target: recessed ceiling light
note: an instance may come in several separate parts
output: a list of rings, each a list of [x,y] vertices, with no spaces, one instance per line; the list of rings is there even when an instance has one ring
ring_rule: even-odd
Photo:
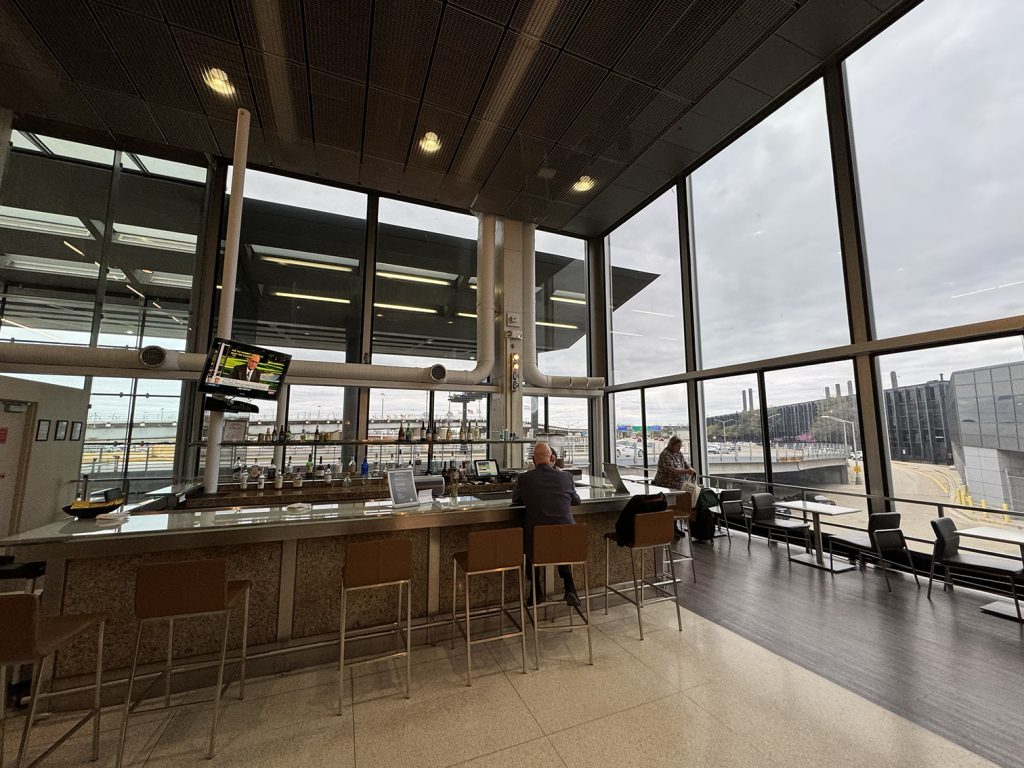
[[[63,244],[73,251],[80,255],[84,257],[86,256],[84,252],[64,239]]]
[[[212,68],[205,71],[203,75],[204,82],[210,89],[219,94],[225,96],[235,96],[235,88],[231,83],[226,72],[218,68]]]
[[[458,312],[456,316],[469,319],[476,319],[477,315],[473,313],[462,312]]]
[[[290,292],[274,291],[272,295],[283,298],[301,299],[317,301],[330,303],[347,304],[351,303],[349,299],[339,298],[324,296],[302,294]]]
[[[387,271],[379,271],[375,274],[379,277],[396,280],[403,281],[445,286],[449,286],[451,281],[434,278]]]
[[[293,266],[320,269],[329,271],[352,272],[353,268],[348,266],[335,264],[328,264],[305,260],[274,256],[260,256],[260,259],[267,262],[284,266]]]
[[[573,324],[559,323],[555,322],[537,321],[535,325],[556,328],[576,330],[578,326]]]
[[[144,268],[143,270],[142,268],[142,272],[146,274],[153,274],[153,270]]]
[[[580,177],[578,181],[573,184],[572,189],[577,192],[586,192],[592,189],[596,182],[589,176],[585,175]]]
[[[442,146],[441,140],[437,134],[433,132],[427,132],[419,142],[420,148],[426,153],[431,154],[440,150]]]
[[[437,310],[430,308],[406,305],[399,305],[387,303],[379,303],[375,302],[373,307],[380,309],[388,309],[415,313],[430,314],[438,314]]]

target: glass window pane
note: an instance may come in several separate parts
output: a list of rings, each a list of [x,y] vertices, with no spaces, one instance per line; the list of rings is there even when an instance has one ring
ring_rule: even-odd
[[[962,526],[976,525],[981,514],[985,525],[1022,527],[1020,519],[982,513],[981,509],[1024,509],[1024,432],[1016,425],[1024,423],[1024,396],[982,394],[981,389],[1005,380],[1024,359],[1021,338],[1017,337],[955,345],[880,357],[878,364],[881,377],[890,470],[895,497],[932,503],[899,502],[896,509],[903,515],[902,524],[906,534],[924,540],[911,545],[922,552],[929,552],[933,536],[929,521],[937,515],[935,504],[945,504],[945,513]],[[985,542],[1010,554],[1018,554],[1015,548]],[[956,509],[949,505],[961,505],[980,509]]]
[[[47,148],[56,155],[72,159],[112,166],[114,159],[114,151],[109,149],[36,134],[36,138]]]
[[[590,474],[589,421],[588,398],[548,397],[548,442],[557,453],[558,458],[563,460],[565,466],[581,468],[584,473]]]
[[[1019,314],[1024,294],[1024,262],[1020,254],[1021,226],[1020,201],[1024,192],[1024,98],[1024,52],[1019,43],[1019,31],[1024,25],[1024,5],[1015,0],[963,3],[952,0],[931,0],[918,6],[850,57],[846,64],[873,307],[879,336],[897,335]]]
[[[707,162],[692,175],[692,210],[702,367],[709,368],[848,343],[849,334],[823,87],[818,81]]]
[[[670,437],[677,436],[682,439],[682,454],[689,464],[692,458],[689,431],[689,420],[687,408],[687,391],[685,383],[665,386],[646,388],[645,393],[645,403],[647,436],[647,447],[650,468],[657,468],[661,453],[666,449]]]
[[[536,238],[536,304],[538,366],[544,374],[586,376],[588,372],[587,339],[587,324],[588,320],[587,297],[586,244],[581,239],[537,231]]]
[[[439,361],[451,369],[469,370],[475,367],[476,343],[476,266],[477,220],[472,216],[381,198],[379,212],[372,351],[374,363],[423,367]]]
[[[792,474],[793,485],[812,485],[823,488],[841,485],[860,485],[862,447],[859,432],[859,419],[854,389],[852,364],[847,361],[765,373],[765,380],[773,471],[777,480],[787,480],[781,475]],[[819,479],[828,475],[825,483]]]
[[[611,380],[615,383],[629,382],[682,372],[685,368],[685,351],[683,341],[681,275],[676,189],[673,187],[608,236],[608,257],[611,268]]]
[[[614,443],[614,460],[617,465],[629,467],[645,467],[644,443],[642,429],[641,397],[639,389],[625,392],[620,392],[610,395],[611,424],[613,425],[612,436]]]
[[[707,454],[707,474],[722,479],[738,478],[758,480],[764,478],[762,435],[757,376],[750,374],[702,382],[704,409],[704,437]],[[744,486],[744,497],[753,490],[748,486]]]
[[[366,195],[315,183],[249,170],[246,175],[233,329],[232,338],[278,349],[296,349],[302,359],[318,359],[326,353],[334,353],[344,362],[359,362],[363,270],[365,247]]]

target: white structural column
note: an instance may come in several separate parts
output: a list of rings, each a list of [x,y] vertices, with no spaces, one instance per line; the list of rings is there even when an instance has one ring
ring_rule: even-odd
[[[227,219],[217,332],[220,337],[229,338],[232,331],[233,310],[236,285],[242,209],[250,123],[250,112],[239,108],[237,118],[232,173],[232,184]],[[223,437],[224,413],[219,411],[210,412],[206,451],[206,458],[204,470],[204,494],[216,493],[218,489],[221,445]]]

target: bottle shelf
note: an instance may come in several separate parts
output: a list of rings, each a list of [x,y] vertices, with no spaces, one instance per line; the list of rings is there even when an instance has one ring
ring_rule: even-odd
[[[277,442],[252,440],[246,441],[225,441],[221,443],[221,447],[249,447],[280,446],[285,447],[306,446],[310,447],[319,446],[401,446],[422,447],[460,445],[521,444],[534,444],[537,439],[523,439],[507,440],[495,439],[419,441],[377,440],[370,440],[360,440],[278,441]],[[205,441],[190,444],[201,447],[206,445]]]

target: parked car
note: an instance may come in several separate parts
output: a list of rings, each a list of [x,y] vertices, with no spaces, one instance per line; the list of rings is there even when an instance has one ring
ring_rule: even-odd
[[[857,461],[862,460],[862,451],[852,451],[849,456],[850,459]]]

